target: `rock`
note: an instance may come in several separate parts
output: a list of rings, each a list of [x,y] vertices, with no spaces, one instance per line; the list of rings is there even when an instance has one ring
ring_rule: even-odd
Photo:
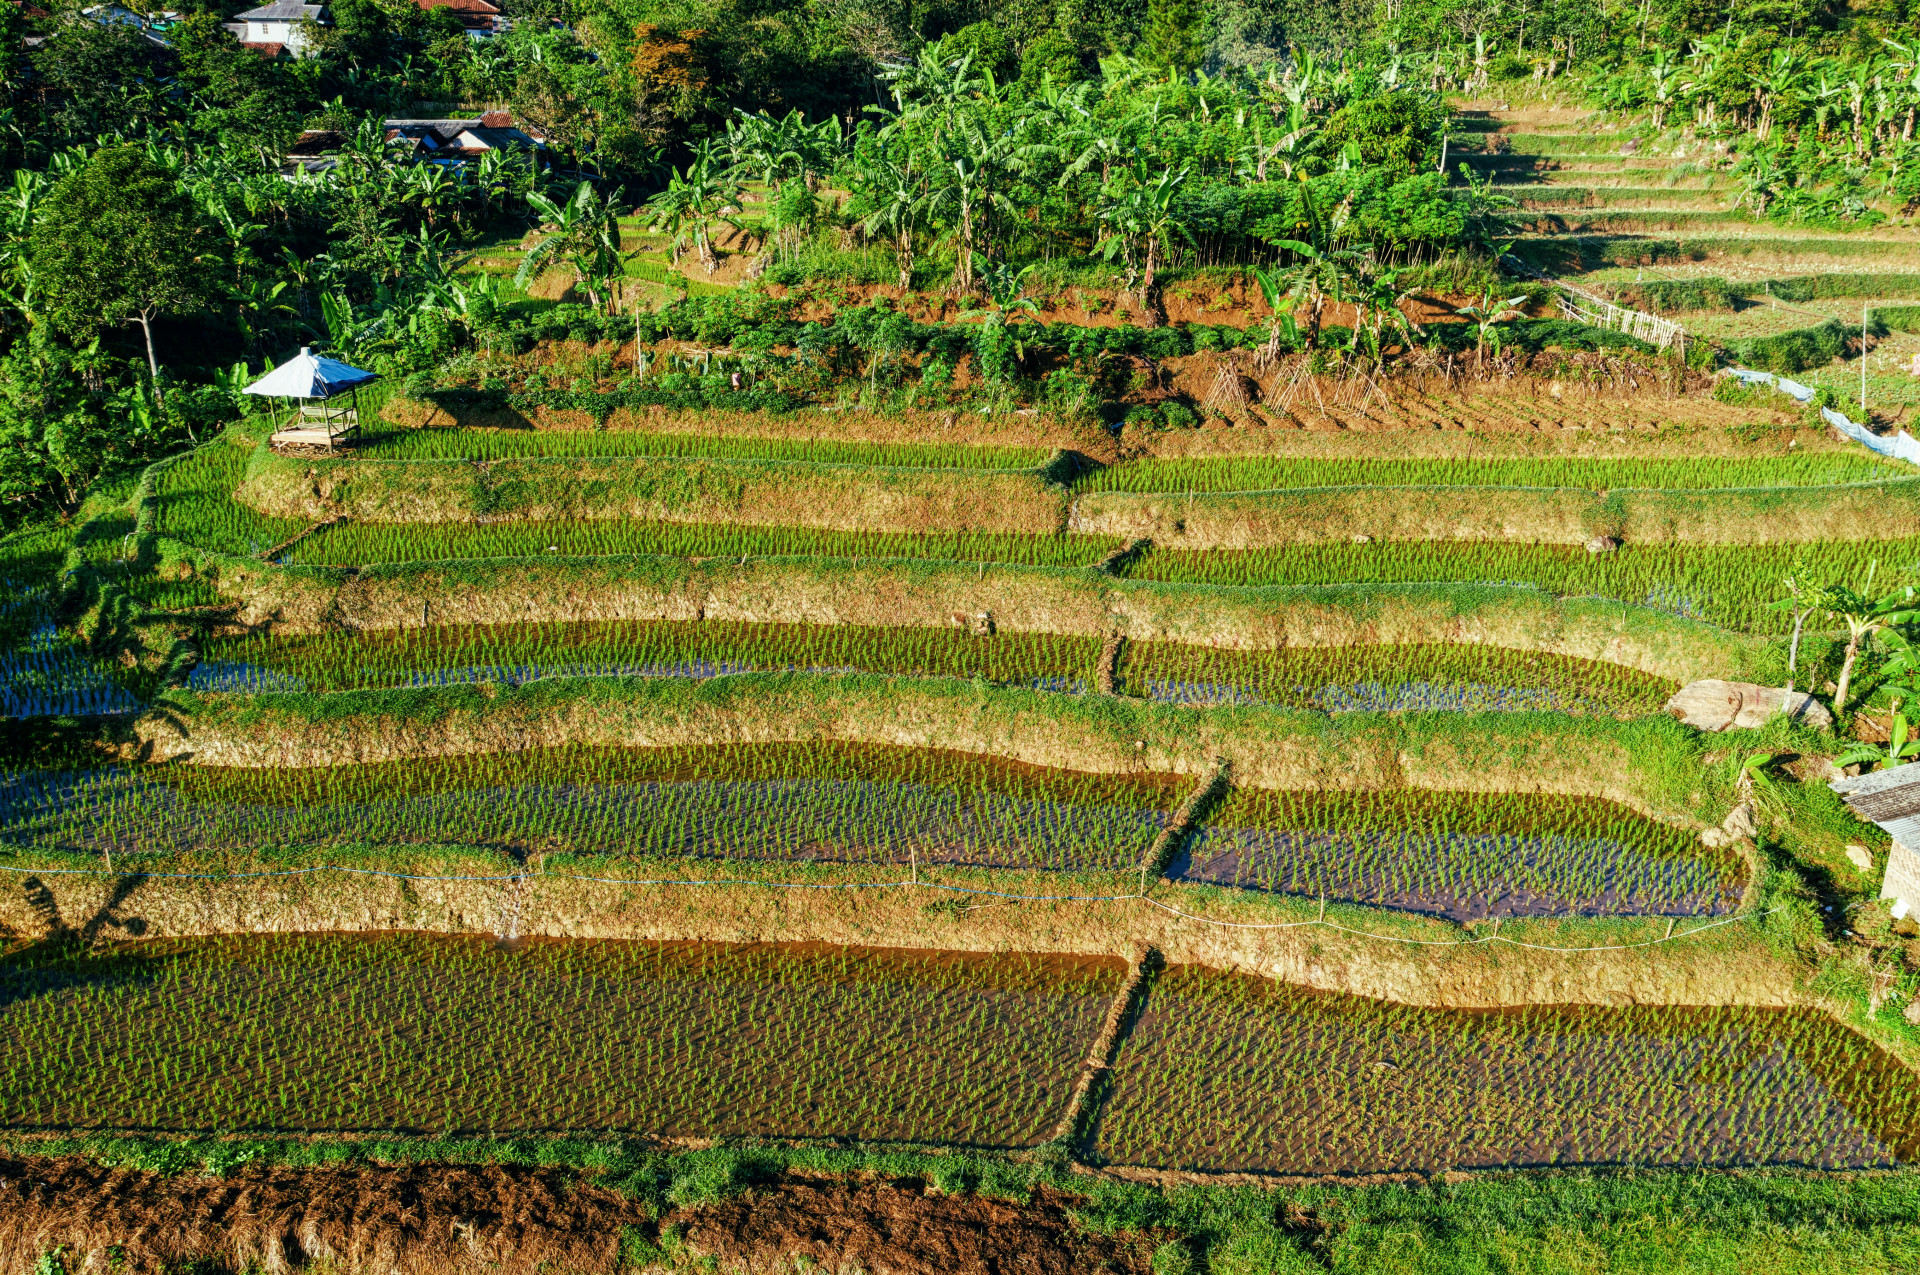
[[[1358,544],[1367,544],[1372,542],[1372,536],[1362,533],[1357,533],[1351,536],[1351,543]]]
[[[1920,995],[1910,1000],[1903,1013],[1904,1020],[1912,1025],[1920,1026]]]
[[[1873,865],[1872,855],[1864,845],[1850,844],[1845,847],[1847,858],[1862,872],[1870,872]]]
[[[1636,138],[1632,138],[1622,145],[1620,149],[1619,154],[1623,156],[1631,156],[1636,154],[1639,148],[1640,143],[1640,139]]]
[[[1703,846],[1710,849],[1718,849],[1730,844],[1734,839],[1727,834],[1722,828],[1712,827],[1702,831],[1699,838]]]
[[[1620,547],[1620,541],[1610,536],[1597,536],[1585,543],[1586,551],[1593,555],[1616,552]]]
[[[1777,714],[1785,712],[1804,724],[1824,729],[1832,727],[1832,714],[1805,692],[1793,692],[1790,703],[1788,692],[1782,689],[1715,679],[1706,679],[1686,685],[1667,702],[1665,710],[1687,725],[1706,731],[1720,731],[1733,727],[1748,729],[1761,727]]]
[[[1742,803],[1734,808],[1723,822],[1722,829],[1730,841],[1755,837],[1758,831],[1754,808],[1751,803]]]

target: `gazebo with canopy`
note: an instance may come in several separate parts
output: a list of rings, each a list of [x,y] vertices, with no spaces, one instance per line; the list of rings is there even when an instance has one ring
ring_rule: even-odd
[[[378,379],[378,375],[312,352],[310,347],[302,347],[297,356],[272,370],[244,389],[243,393],[299,401],[283,423],[278,423],[270,441],[275,444],[300,444],[334,449],[335,443],[358,430],[357,388]]]

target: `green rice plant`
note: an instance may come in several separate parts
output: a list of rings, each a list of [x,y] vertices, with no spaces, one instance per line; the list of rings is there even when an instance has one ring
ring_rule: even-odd
[[[484,845],[661,859],[709,858],[886,863],[947,863],[1069,871],[1124,871],[1137,865],[1175,799],[1172,775],[1108,776],[1021,766],[987,757],[941,751],[819,742],[646,749],[575,747],[294,770],[138,767],[21,776],[11,786],[4,833],[14,843],[108,851],[123,865],[151,855],[389,845]]]
[[[315,692],[466,681],[520,682],[544,676],[647,673],[664,676],[704,677],[757,669],[840,669],[931,676],[981,677],[998,683],[1037,684],[1065,691],[1094,684],[1100,649],[1098,638],[1074,635],[997,633],[986,639],[961,628],[787,625],[710,621],[633,621],[457,626],[284,636],[256,633],[208,640],[187,684],[194,689],[212,692],[300,687]]]
[[[205,640],[188,688],[209,693],[301,689],[318,692],[485,681],[515,683],[553,676],[652,674],[658,676],[707,677],[748,670],[828,669],[923,676],[965,677],[1067,692],[1083,692],[1097,686],[1102,642],[1093,636],[1002,632],[983,637],[961,628],[782,625],[710,620],[585,622],[428,627],[284,636],[259,632]],[[1247,651],[1169,642],[1127,643],[1117,669],[1120,694],[1181,703],[1264,703],[1336,711],[1364,707],[1444,707],[1451,696],[1463,707],[1639,713],[1657,711],[1677,686],[1617,664],[1482,645],[1354,646]]]
[[[1559,795],[1402,790],[1360,793],[1241,790],[1209,817],[1207,829],[1170,875],[1181,880],[1383,906],[1470,921],[1495,916],[1714,914],[1729,911],[1738,903],[1746,878],[1745,863],[1732,851],[1707,851],[1689,829],[1655,821],[1605,799]]]
[[[1046,1138],[1125,969],[1121,962],[716,945],[537,941],[506,951],[488,937],[380,936],[243,936],[137,944],[113,954],[0,964],[0,1125],[13,1129],[496,1134],[560,1129],[682,1138],[813,1137],[947,1142],[985,1147],[1033,1146]]]
[[[1750,458],[1596,460],[1583,458],[1437,459],[1318,459],[1261,457],[1145,460],[1097,470],[1077,480],[1074,490],[1142,492],[1263,491],[1276,489],[1387,486],[1444,486],[1608,489],[1621,488],[1683,489],[1795,487],[1882,480],[1912,476],[1909,466],[1882,461],[1862,451]]]
[[[1792,575],[1840,579],[1863,577],[1870,563],[1878,560],[1883,577],[1889,569],[1909,574],[1920,561],[1920,539],[1882,541],[1865,540],[1788,545],[1626,545],[1613,553],[1591,554],[1579,546],[1540,546],[1511,543],[1412,542],[1336,543],[1247,550],[1187,551],[1157,548],[1133,560],[1128,576],[1169,582],[1235,585],[1456,582],[1528,584],[1562,596],[1597,596],[1656,608],[1750,633],[1779,634],[1790,628],[1790,616],[1768,609],[1784,595],[1783,578]]]
[[[323,529],[292,549],[286,560],[304,565],[358,565],[440,560],[537,557],[552,554],[575,557],[643,554],[707,558],[818,556],[859,559],[892,558],[1014,563],[1067,567],[1094,564],[1122,543],[1120,537],[959,532],[947,533],[846,532],[794,527],[624,521],[562,522],[513,521],[493,524],[401,524],[341,523]]]
[[[1052,452],[1034,448],[902,443],[618,431],[577,431],[462,428],[433,428],[390,431],[356,443],[353,454],[379,459],[465,459],[482,461],[535,456],[601,457],[638,456],[768,460],[911,468],[1034,469],[1046,464]]]
[[[1291,648],[1256,652],[1170,642],[1127,643],[1119,668],[1123,692],[1172,702],[1203,703],[1256,702],[1327,711],[1448,708],[1643,713],[1659,711],[1678,684],[1616,664],[1480,644],[1366,645]]]
[[[1889,1167],[1920,1149],[1920,1091],[1898,1063],[1821,1011],[1809,1009],[1530,1006],[1502,1011],[1436,1010],[1309,990],[1274,980],[1188,966],[1172,969],[1154,985],[1144,1014],[1120,1053],[1095,1150],[1109,1162],[1170,1168],[1315,1174],[1594,1165]]]

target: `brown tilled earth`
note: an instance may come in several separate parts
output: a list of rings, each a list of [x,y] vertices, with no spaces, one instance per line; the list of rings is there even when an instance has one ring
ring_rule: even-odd
[[[635,1202],[563,1170],[507,1166],[418,1165],[291,1168],[244,1166],[221,1178],[106,1167],[85,1158],[0,1155],[0,1275],[28,1275],[42,1255],[62,1247],[66,1270],[141,1275],[183,1268],[284,1271],[322,1264],[343,1275],[361,1271],[400,1275],[483,1270],[495,1275],[552,1272],[613,1275],[623,1269],[623,1232],[677,1256],[651,1269],[690,1269],[703,1256],[730,1272],[861,1271],[868,1275],[1067,1275],[1150,1272],[1151,1237],[1103,1236],[1079,1229],[1068,1216],[1069,1198],[1041,1190],[1027,1203],[934,1192],[918,1179],[781,1178],[718,1204],[670,1211],[656,1225]]]

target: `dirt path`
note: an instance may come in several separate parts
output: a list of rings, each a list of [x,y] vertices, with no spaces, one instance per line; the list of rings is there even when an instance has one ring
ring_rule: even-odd
[[[324,1264],[339,1274],[422,1275],[470,1271],[503,1275],[558,1270],[577,1275],[613,1275],[643,1269],[691,1269],[699,1256],[713,1256],[727,1271],[791,1271],[798,1256],[827,1271],[860,1270],[869,1275],[914,1275],[1136,1273],[1150,1272],[1151,1238],[1101,1236],[1078,1230],[1067,1216],[1068,1198],[1042,1191],[1026,1204],[932,1192],[919,1180],[783,1178],[712,1206],[671,1210],[655,1227],[640,1204],[565,1171],[514,1166],[415,1165],[290,1168],[242,1166],[223,1179],[106,1167],[83,1158],[0,1156],[0,1275],[29,1275],[42,1255],[61,1248],[64,1270],[140,1275],[178,1269],[283,1271]],[[623,1235],[650,1243],[671,1232],[661,1249],[681,1255],[667,1264],[635,1267],[631,1249],[623,1258]]]

